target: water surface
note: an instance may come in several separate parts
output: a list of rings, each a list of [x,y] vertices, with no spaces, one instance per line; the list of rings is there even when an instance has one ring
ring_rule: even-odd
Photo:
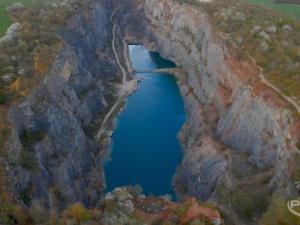
[[[107,191],[111,191],[114,187],[132,185],[141,185],[145,194],[149,194],[160,195],[169,194],[174,197],[174,192],[172,186],[172,177],[174,176],[176,168],[180,163],[181,159],[181,153],[180,146],[177,135],[185,120],[185,114],[183,102],[174,76],[157,73],[142,73],[135,76],[142,78],[139,88],[133,95],[129,97],[127,106],[117,119],[117,124],[113,136],[113,141],[112,152],[109,160],[106,165],[105,170],[107,186]],[[163,59],[156,53],[151,53],[142,46],[130,46],[131,59],[135,69],[147,69],[173,67],[173,63]]]

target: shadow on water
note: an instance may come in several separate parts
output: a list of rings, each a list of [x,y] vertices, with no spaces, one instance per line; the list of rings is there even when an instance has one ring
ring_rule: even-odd
[[[155,73],[139,74],[135,75],[142,79],[138,91],[128,98],[127,108],[119,115],[113,136],[111,160],[106,163],[105,170],[107,187],[107,191],[111,191],[115,187],[131,185],[140,185],[143,189],[145,194],[163,195],[168,194],[176,197],[172,185],[172,178],[175,173],[176,167],[180,164],[181,158],[180,144],[177,138],[178,133],[185,120],[185,114],[183,102],[174,76],[170,75]],[[150,69],[164,67],[173,67],[175,64],[167,60],[162,59],[158,53],[151,53],[142,46],[129,46],[131,59],[134,68],[145,68]]]
[[[158,69],[163,68],[172,68],[176,67],[176,64],[173,62],[169,60],[162,58],[158,52],[149,52],[150,57],[154,64],[156,64]]]

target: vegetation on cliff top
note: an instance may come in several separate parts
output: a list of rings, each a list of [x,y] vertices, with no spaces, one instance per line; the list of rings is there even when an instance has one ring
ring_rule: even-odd
[[[86,1],[74,0],[67,4],[65,3],[49,5],[47,0],[46,4],[30,4],[30,6],[24,6],[20,5],[10,12],[10,16],[16,24],[15,25],[13,35],[3,40],[0,39],[0,217],[8,211],[15,210],[19,210],[9,192],[6,174],[6,167],[4,158],[7,158],[7,143],[10,138],[10,134],[11,130],[9,122],[7,120],[7,111],[11,105],[20,101],[30,93],[39,82],[46,74],[57,56],[61,45],[61,41],[58,32],[62,25],[81,7],[86,3]],[[21,165],[25,168],[29,170],[35,171],[37,167],[32,151],[32,142],[37,141],[42,134],[29,133],[25,131],[22,135],[22,139],[25,148],[21,155]],[[4,10],[11,0],[5,0],[0,2],[0,10]],[[7,14],[2,12],[0,15],[2,25],[2,19],[7,22],[6,18]],[[22,197],[28,202],[29,200],[25,192]],[[23,3],[31,3],[31,1],[24,0]],[[16,163],[11,160],[11,164]],[[44,1],[38,0],[39,3]]]
[[[142,193],[141,187],[129,187],[125,188],[117,188],[111,192],[102,197],[99,201],[98,207],[90,209],[85,208],[81,203],[75,203],[64,210],[59,212],[53,210],[49,211],[35,201],[29,208],[23,208],[16,206],[5,204],[0,204],[0,223],[4,223],[7,225],[19,224],[17,225],[32,225],[36,224],[51,225],[63,225],[67,224],[72,225],[125,225],[123,224],[138,225],[148,224],[155,225],[170,224],[174,225],[191,224],[204,225],[223,224],[222,218],[218,212],[213,206],[205,205],[193,199],[188,199],[181,203],[176,203],[171,201],[166,197],[145,197]]]
[[[10,25],[12,22],[11,18],[10,18],[9,14],[6,9],[7,7],[16,2],[16,0],[1,0],[0,3],[0,22],[1,20],[0,27],[0,38],[5,33],[7,29]],[[24,4],[25,5],[29,4],[33,1],[31,0],[21,0],[17,2],[19,2]]]
[[[269,0],[243,0],[246,2],[262,5],[262,6],[273,10],[281,13],[295,19],[300,20],[300,7],[299,5],[291,4],[279,4]]]

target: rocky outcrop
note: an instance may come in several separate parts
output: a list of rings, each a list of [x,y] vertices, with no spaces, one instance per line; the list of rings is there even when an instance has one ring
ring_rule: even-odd
[[[11,181],[11,189],[15,196],[19,196],[21,203],[30,204],[34,201],[38,201],[49,207],[60,208],[72,202],[81,201],[88,205],[97,199],[97,195],[104,189],[103,176],[102,172],[103,146],[93,140],[93,125],[99,124],[116,100],[117,86],[122,81],[122,74],[118,66],[111,48],[112,32],[112,24],[110,19],[112,11],[112,3],[108,1],[100,1],[75,14],[60,31],[60,36],[63,42],[59,55],[52,67],[45,77],[25,100],[10,109],[9,117],[13,127],[13,137],[10,141],[10,159],[8,171]],[[118,44],[117,49],[120,58],[124,61],[122,36],[119,32],[117,38]]]
[[[112,1],[107,0],[97,2],[74,16],[60,32],[63,43],[59,56],[49,72],[42,81],[23,102],[11,108],[9,116],[13,127],[13,137],[10,141],[10,161],[7,169],[11,179],[11,189],[22,203],[28,204],[32,201],[39,201],[48,206],[62,208],[71,202],[82,201],[88,205],[92,204],[104,187],[102,170],[103,150],[105,146],[96,143],[93,139],[93,124],[99,124],[116,101],[117,86],[126,79],[120,65],[129,64],[123,53],[125,43],[144,43],[148,48],[158,51],[167,58],[174,61],[181,70],[177,73],[178,81],[185,103],[188,119],[180,134],[184,153],[184,158],[178,169],[174,182],[180,196],[191,195],[203,200],[212,199],[220,203],[217,191],[221,186],[234,187],[238,185],[262,185],[276,193],[292,195],[294,188],[289,176],[296,139],[292,131],[292,118],[285,101],[275,92],[261,81],[260,70],[249,58],[241,55],[238,49],[213,27],[209,17],[201,7],[196,7],[173,0],[140,0]],[[119,60],[115,58],[115,49],[119,53]],[[111,48],[113,39],[115,48]]]
[[[144,4],[144,11],[147,37],[143,38],[144,43],[150,48],[157,50],[165,57],[174,61],[184,72],[179,77],[179,84],[184,97],[188,116],[188,120],[180,135],[184,151],[183,161],[176,174],[175,183],[179,193],[192,195],[204,200],[213,197],[215,190],[229,178],[231,184],[235,185],[232,172],[234,157],[245,155],[246,159],[239,163],[252,165],[257,169],[251,176],[268,171],[275,171],[267,179],[267,188],[289,195],[293,194],[293,185],[290,180],[289,175],[290,160],[294,151],[296,139],[292,135],[291,113],[286,108],[288,107],[284,100],[273,91],[262,83],[258,75],[261,70],[247,57],[239,57],[240,52],[232,44],[228,42],[225,36],[214,29],[209,17],[201,7],[194,7],[190,4],[186,4],[171,0],[147,0],[143,2],[137,2],[137,8]],[[242,178],[247,179],[248,174],[240,170]]]

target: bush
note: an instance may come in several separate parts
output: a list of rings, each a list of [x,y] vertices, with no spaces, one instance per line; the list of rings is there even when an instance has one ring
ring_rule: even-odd
[[[270,206],[267,212],[263,214],[261,221],[261,225],[300,225],[300,217],[295,216],[290,212],[289,211],[287,207],[287,203],[288,202],[283,199],[279,198],[273,198],[271,202]]]
[[[81,203],[77,203],[72,205],[71,205],[68,210],[68,214],[71,218],[75,220],[77,225],[79,225],[83,222],[84,222],[92,219],[90,212],[86,209],[84,207]]]
[[[251,220],[255,217],[259,217],[261,216],[263,212],[265,212],[268,206],[270,197],[269,193],[265,189],[261,187],[259,190],[237,190],[232,194],[231,203],[234,210],[243,218],[247,220]]]
[[[45,133],[42,131],[35,131],[31,132],[26,130],[24,130],[20,136],[21,142],[22,143],[24,147],[28,147],[33,145],[40,141],[45,137]]]
[[[248,220],[251,220],[254,215],[253,213],[254,209],[253,204],[254,206],[254,200],[251,196],[246,193],[241,192],[237,191],[238,192],[234,194],[232,198],[232,205],[235,210],[236,211],[237,211],[239,215]]]
[[[5,93],[2,91],[0,91],[0,105],[1,105],[5,104],[7,99]]]

